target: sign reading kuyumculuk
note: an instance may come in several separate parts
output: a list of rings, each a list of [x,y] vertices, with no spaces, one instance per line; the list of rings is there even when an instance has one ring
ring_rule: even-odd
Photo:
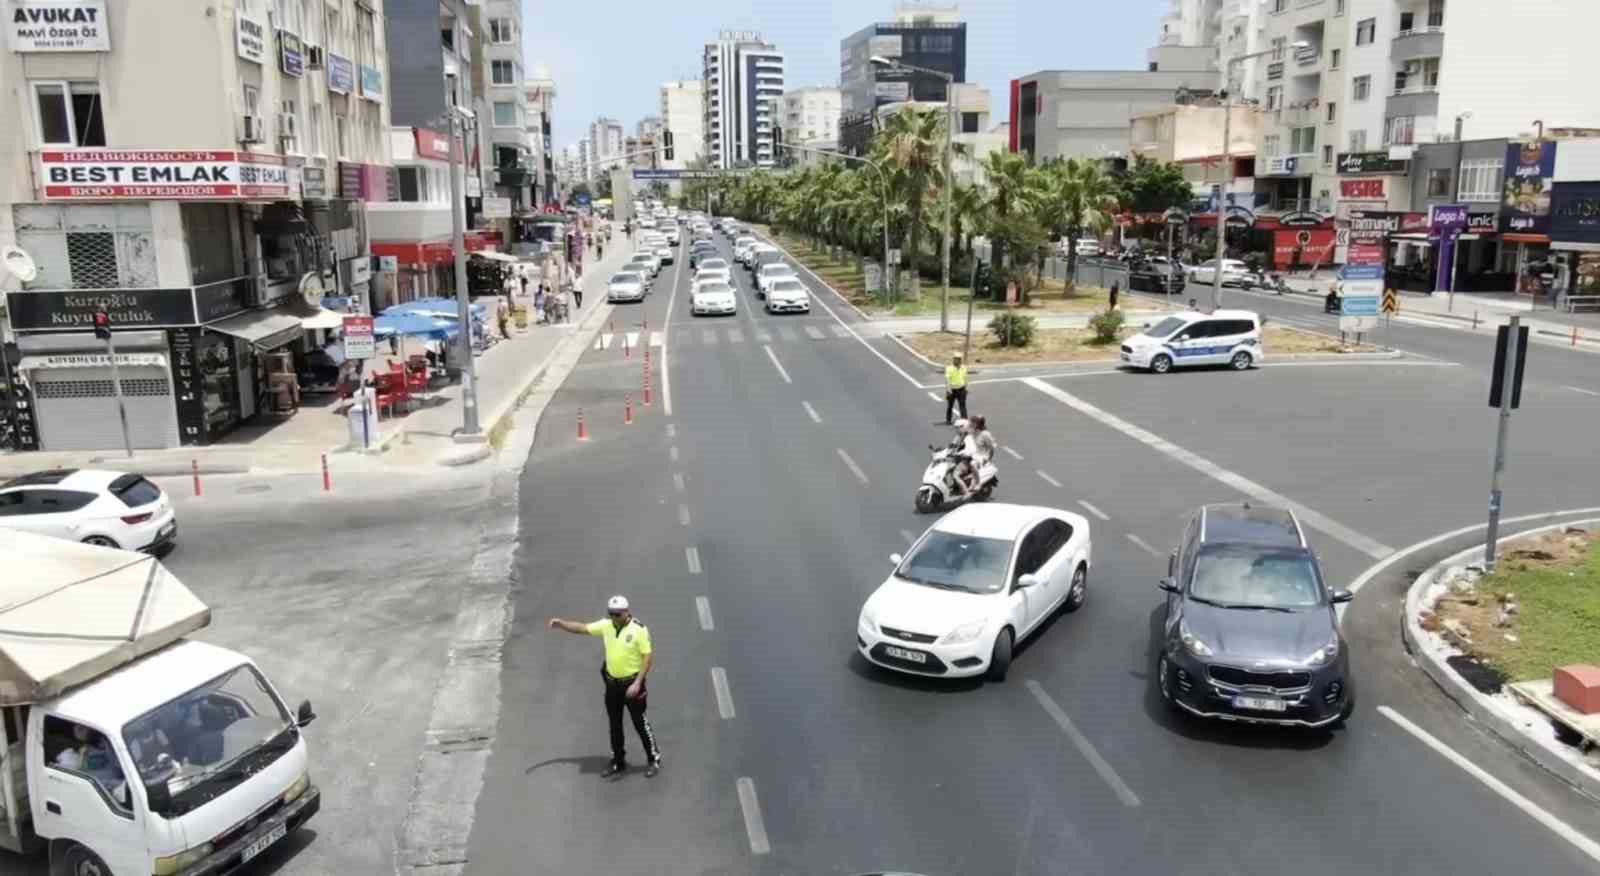
[[[258,64],[264,64],[268,54],[267,39],[267,31],[264,23],[259,19],[251,17],[241,10],[236,12],[236,54],[242,59]]]
[[[282,156],[229,151],[129,150],[76,150],[72,151],[44,151],[39,154],[42,196],[46,200],[206,199],[218,200],[271,199],[289,197],[292,189],[289,170]]]
[[[5,0],[4,9],[8,45],[13,51],[41,53],[52,52],[107,52],[111,50],[110,30],[106,15],[106,0]]]

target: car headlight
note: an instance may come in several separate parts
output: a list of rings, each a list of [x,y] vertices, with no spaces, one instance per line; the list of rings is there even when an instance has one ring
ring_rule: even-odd
[[[309,772],[305,772],[287,789],[283,795],[283,803],[288,804],[302,796],[309,787],[310,782],[309,777]]]
[[[154,876],[171,876],[182,871],[209,856],[213,850],[211,843],[205,843],[172,856],[157,858],[154,862],[153,870]]]
[[[1318,667],[1326,665],[1331,662],[1338,656],[1340,648],[1338,637],[1336,635],[1325,645],[1314,652],[1303,661],[1304,665],[1310,667]]]
[[[987,625],[987,619],[980,618],[960,625],[956,627],[940,639],[940,643],[950,645],[968,643],[974,641],[980,636]]]
[[[1205,642],[1193,634],[1185,621],[1181,621],[1179,627],[1179,637],[1184,646],[1194,657],[1208,657],[1214,655],[1214,650]]]

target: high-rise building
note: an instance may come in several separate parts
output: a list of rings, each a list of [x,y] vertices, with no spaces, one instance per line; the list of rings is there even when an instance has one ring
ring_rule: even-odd
[[[764,41],[757,32],[723,31],[717,40],[705,44],[703,56],[703,111],[706,124],[704,135],[705,153],[715,167],[770,166],[774,164],[774,126],[781,107],[784,84],[784,54],[774,45]]]
[[[841,92],[838,88],[826,87],[808,87],[789,91],[784,94],[784,110],[782,118],[785,142],[804,144],[836,143],[842,104]]]
[[[663,84],[660,90],[660,112],[665,130],[671,132],[673,140],[673,158],[667,159],[663,156],[661,167],[683,169],[704,155],[704,137],[706,114],[702,80],[682,80]]]
[[[554,101],[556,96],[556,87],[546,67],[541,64],[535,69],[533,78],[526,81],[525,88],[527,111],[526,133],[531,152],[535,178],[531,206],[560,201],[560,196],[556,188],[556,161],[552,145],[552,132]]]
[[[513,212],[524,210],[536,202],[531,191],[536,175],[527,130],[528,108],[523,55],[523,20],[521,0],[485,0],[481,10],[481,40],[487,77],[484,94],[489,118],[486,126],[496,194],[511,199]]]
[[[590,146],[589,162],[592,175],[597,177],[608,174],[613,167],[617,166],[625,153],[625,133],[623,125],[617,120],[605,117],[599,117],[590,125],[588,142]]]
[[[947,73],[958,83],[966,81],[966,23],[960,20],[958,7],[900,2],[892,21],[870,24],[840,41],[841,122],[838,140],[844,152],[864,154],[873,129],[874,111],[883,104],[910,101],[945,102],[947,81],[939,76],[918,72],[910,72],[872,63],[875,57]]]

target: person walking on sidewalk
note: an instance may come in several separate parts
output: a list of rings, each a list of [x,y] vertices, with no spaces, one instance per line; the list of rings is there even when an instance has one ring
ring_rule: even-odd
[[[581,310],[582,306],[582,270],[575,269],[572,277],[571,290],[575,306],[574,310]]]
[[[967,370],[963,361],[963,355],[960,351],[953,353],[952,364],[946,367],[945,372],[947,390],[946,395],[947,406],[945,424],[952,425],[954,408],[959,403],[962,419],[968,418],[967,397]]]
[[[632,616],[627,598],[617,594],[607,602],[607,617],[587,624],[555,618],[549,618],[548,627],[579,635],[602,637],[605,653],[602,669],[605,702],[610,732],[611,762],[601,774],[602,778],[612,777],[626,770],[625,741],[622,714],[625,707],[630,716],[647,760],[646,777],[654,777],[659,771],[663,762],[650,723],[645,715],[647,700],[646,678],[653,665],[653,651],[648,629]]]

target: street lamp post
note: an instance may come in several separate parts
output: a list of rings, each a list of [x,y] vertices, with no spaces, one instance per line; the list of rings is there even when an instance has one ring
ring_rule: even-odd
[[[1220,308],[1221,288],[1224,274],[1223,265],[1226,250],[1225,233],[1225,218],[1228,190],[1232,174],[1230,154],[1232,93],[1229,89],[1232,79],[1234,66],[1244,61],[1267,55],[1281,53],[1280,49],[1268,49],[1231,58],[1226,64],[1222,83],[1224,115],[1221,161],[1223,176],[1219,189],[1216,211],[1216,239],[1213,278],[1213,310]],[[1309,41],[1299,40],[1288,45],[1292,50],[1310,46]]]
[[[954,109],[954,76],[946,72],[899,62],[883,56],[874,56],[869,60],[873,64],[884,68],[929,74],[943,79],[946,83],[946,111],[945,140],[943,158],[943,221],[941,254],[942,268],[942,289],[940,306],[940,332],[948,332],[948,298],[950,281],[952,197],[953,183],[952,172]],[[917,253],[912,253],[913,270],[916,270]]]
[[[472,324],[464,236],[464,201],[463,164],[466,154],[466,112],[455,105],[450,97],[447,80],[446,99],[451,105],[448,111],[451,217],[452,232],[451,236],[455,275],[459,333],[464,351],[462,373],[463,423],[460,434],[468,441],[482,434],[478,411],[478,394],[472,344]],[[459,131],[461,149],[459,156],[455,148]]]
[[[883,274],[882,279],[886,289],[889,276],[889,190],[887,176],[880,164],[872,159],[861,156],[850,155],[846,153],[789,143],[782,143],[781,148],[810,152],[864,163],[871,167],[878,175],[883,198]]]

